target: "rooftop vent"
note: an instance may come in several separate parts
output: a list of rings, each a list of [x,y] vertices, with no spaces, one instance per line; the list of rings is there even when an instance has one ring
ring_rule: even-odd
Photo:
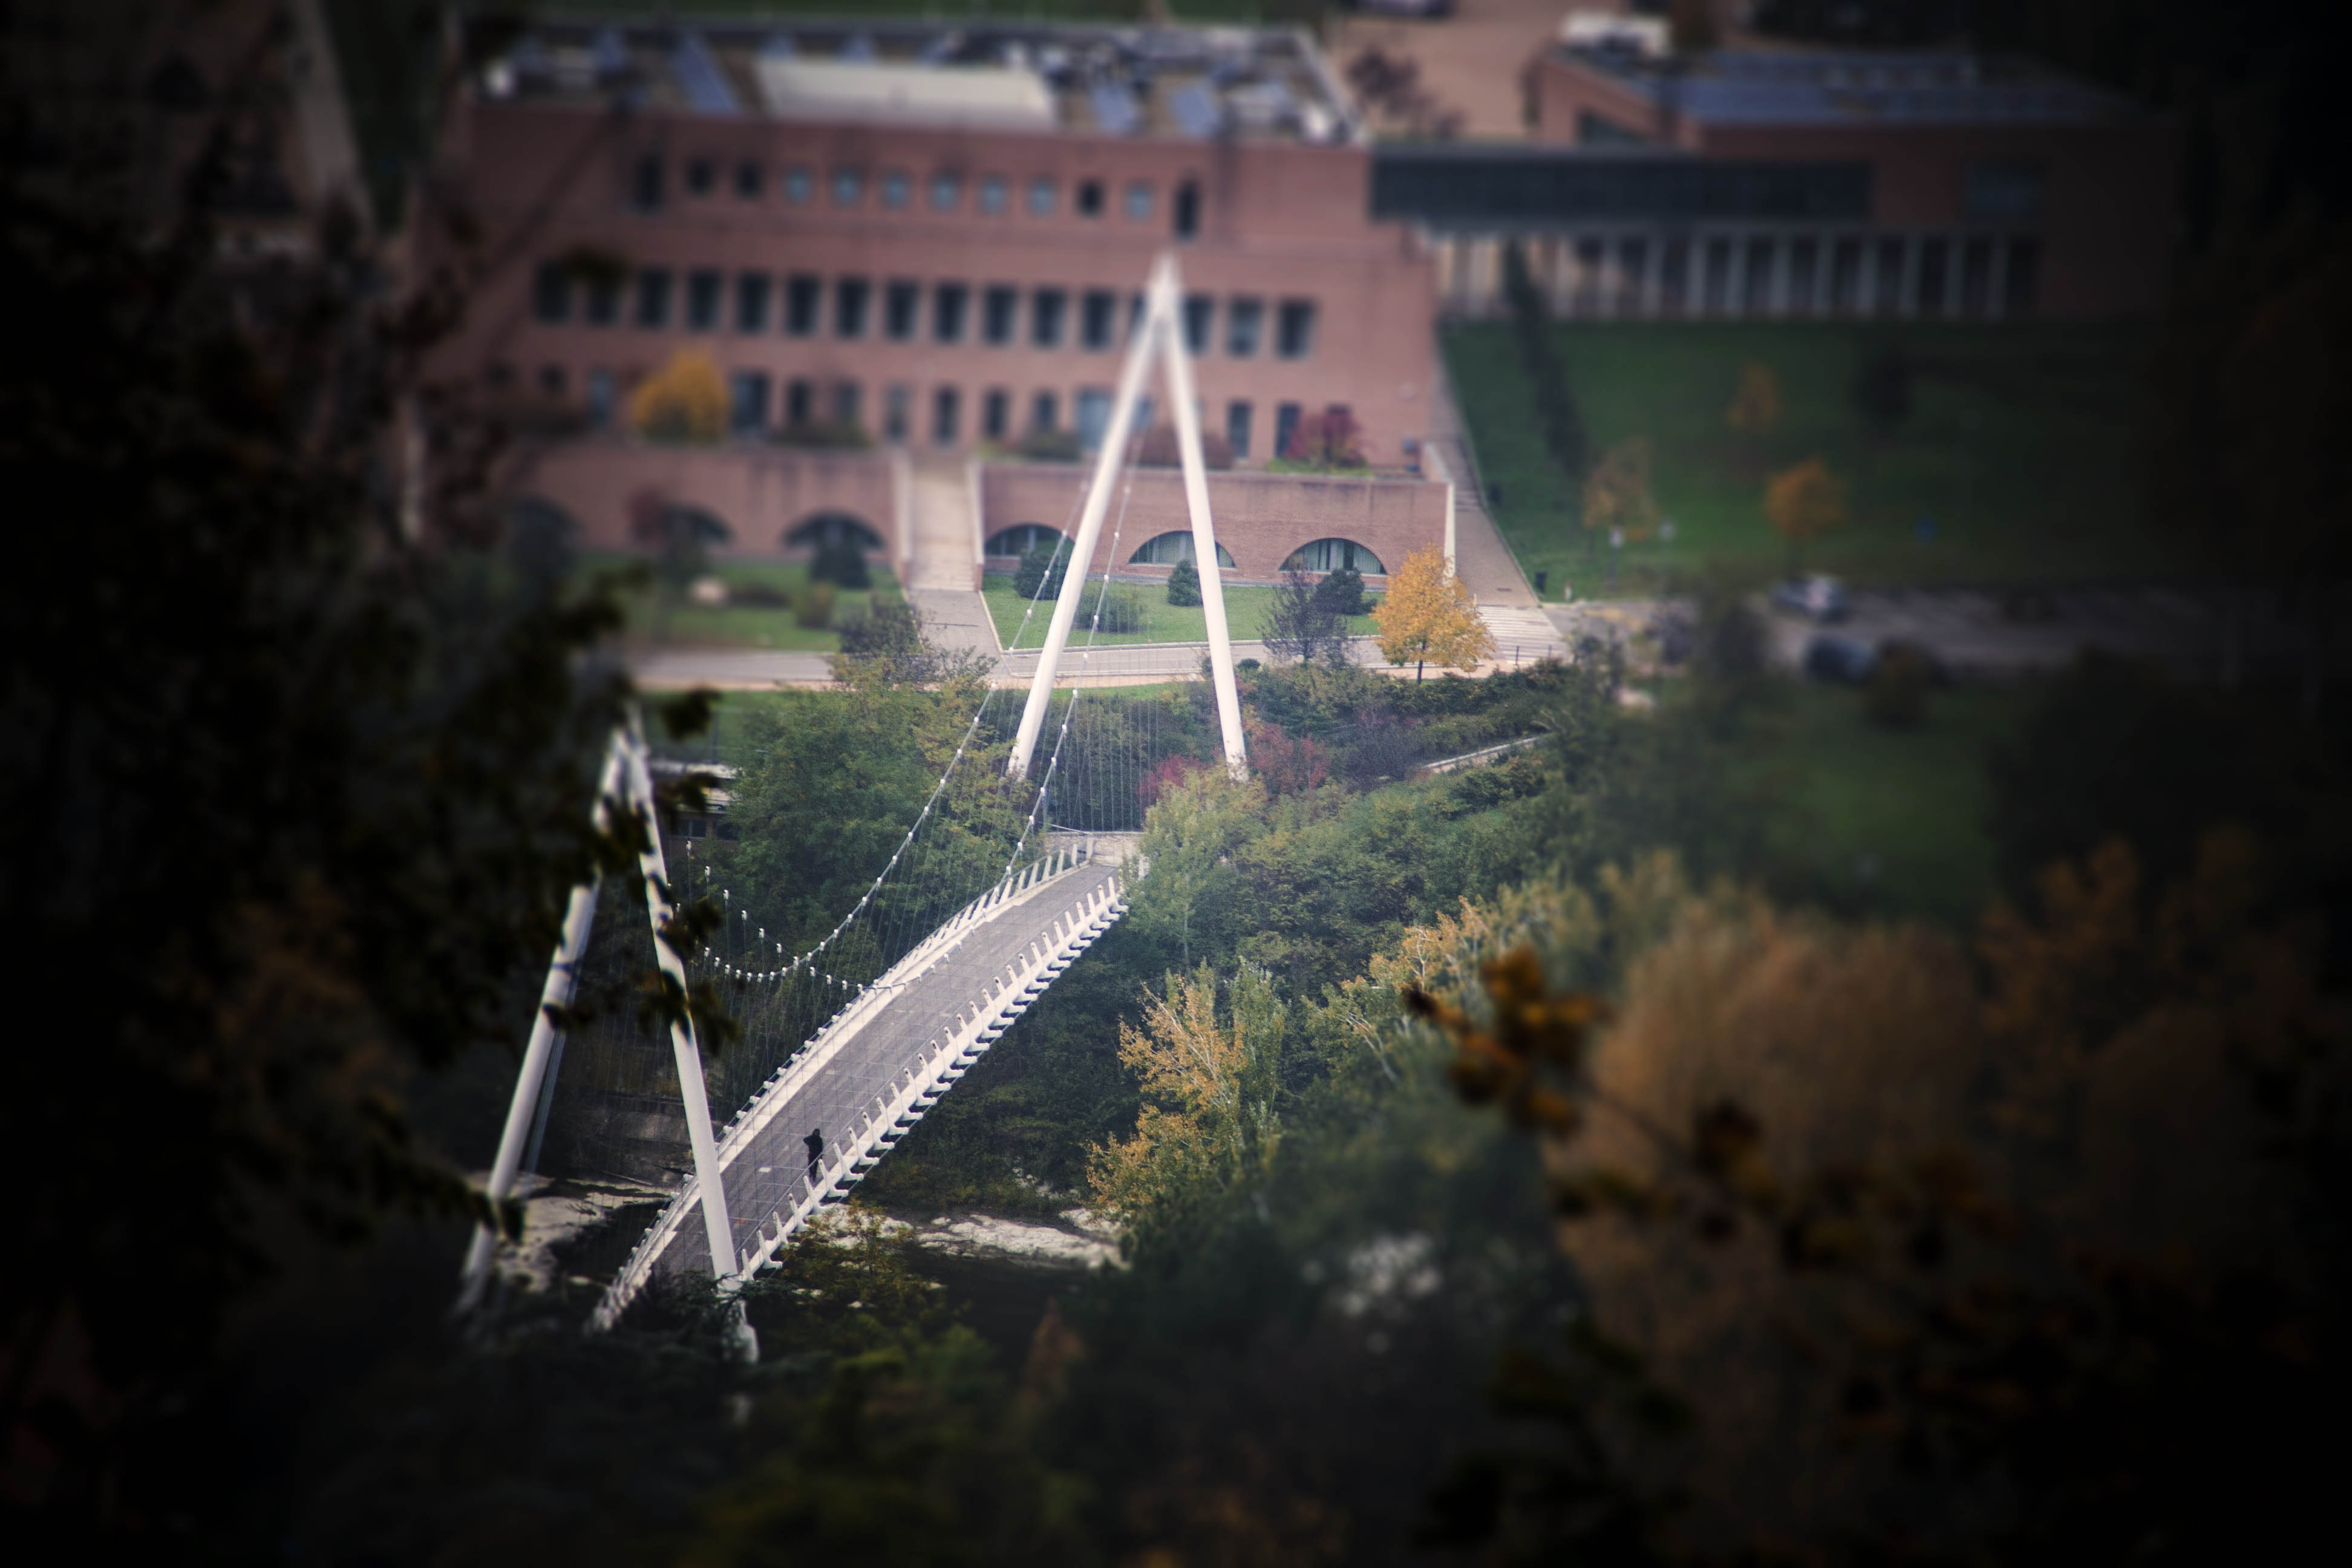
[[[1140,128],[1142,121],[1132,98],[1125,88],[1113,82],[1098,81],[1089,89],[1089,99],[1097,126],[1108,134],[1125,136],[1133,134]]]
[[[1183,134],[1200,139],[1215,137],[1223,128],[1223,113],[1213,90],[1203,83],[1194,82],[1177,89],[1169,96],[1169,108]]]

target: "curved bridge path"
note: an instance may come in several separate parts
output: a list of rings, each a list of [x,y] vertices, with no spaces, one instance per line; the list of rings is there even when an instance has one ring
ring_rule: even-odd
[[[838,1203],[1070,963],[1125,911],[1125,877],[1140,874],[1140,862],[1122,864],[1102,851],[1129,842],[1127,836],[1107,836],[1056,850],[963,909],[839,1013],[764,1085],[719,1136],[718,1147],[736,1255],[724,1269],[713,1269],[692,1175],[637,1245],[596,1310],[595,1324],[609,1328],[654,1276],[688,1270],[743,1279],[772,1261],[786,1238],[824,1205]],[[824,1152],[813,1172],[804,1140],[813,1129],[823,1132]]]

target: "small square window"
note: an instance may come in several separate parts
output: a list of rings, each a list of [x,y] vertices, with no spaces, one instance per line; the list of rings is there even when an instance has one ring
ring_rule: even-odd
[[[1001,176],[991,175],[983,178],[979,186],[979,205],[982,212],[992,215],[1002,215],[1007,207],[1007,182]]]
[[[771,382],[766,373],[735,372],[730,378],[730,426],[736,434],[751,434],[761,429],[767,423]]]
[[[959,203],[961,193],[961,180],[955,174],[942,173],[934,175],[929,184],[929,204],[933,210],[942,212],[952,211]]]
[[[643,270],[636,277],[636,297],[635,325],[643,329],[663,329],[668,324],[673,274],[666,268]]]
[[[1126,187],[1124,202],[1126,216],[1132,221],[1146,221],[1151,217],[1154,202],[1153,186],[1146,182],[1130,182]]]
[[[1056,348],[1062,344],[1067,294],[1060,289],[1040,289],[1034,291],[1032,302],[1031,343],[1036,348]]]
[[[1075,192],[1075,207],[1078,216],[1090,218],[1101,216],[1104,209],[1103,187],[1100,181],[1089,179],[1079,182]]]
[[[686,182],[689,194],[698,197],[709,195],[716,182],[716,163],[711,159],[706,157],[690,160],[687,168]]]
[[[794,427],[805,426],[813,420],[815,389],[814,384],[804,379],[793,379],[785,387],[784,408],[785,424]]]
[[[859,426],[862,422],[862,403],[861,389],[858,384],[848,382],[835,384],[834,391],[834,415],[835,423],[845,429]]]
[[[624,275],[615,269],[610,273],[601,272],[588,280],[585,287],[584,318],[588,324],[598,326],[614,326],[619,320]]]
[[[861,201],[863,190],[863,176],[859,171],[850,168],[842,168],[835,171],[832,176],[832,195],[835,205],[841,206],[855,206]]]
[[[1188,180],[1179,184],[1175,192],[1171,215],[1171,226],[1174,237],[1180,239],[1190,239],[1197,237],[1199,222],[1199,188],[1197,183]]]
[[[908,342],[914,337],[919,310],[920,284],[906,280],[893,280],[887,286],[885,300],[885,336],[892,341]]]
[[[784,197],[789,204],[798,205],[806,205],[812,197],[814,180],[812,170],[804,166],[793,166],[786,170],[782,182]]]
[[[908,174],[900,171],[890,171],[883,176],[880,185],[880,195],[883,206],[891,210],[904,209],[909,199],[911,184]]]
[[[1027,207],[1031,216],[1049,216],[1055,211],[1056,192],[1055,182],[1047,177],[1040,176],[1032,180],[1028,187]]]
[[[690,272],[688,279],[687,325],[690,330],[701,331],[716,331],[719,327],[723,281],[721,274],[713,268]]]
[[[735,189],[738,196],[744,199],[758,199],[764,190],[764,171],[762,165],[754,161],[745,161],[738,163],[735,174]]]
[[[658,153],[649,153],[640,159],[632,173],[631,194],[633,205],[641,211],[658,210],[663,204],[664,162]]]

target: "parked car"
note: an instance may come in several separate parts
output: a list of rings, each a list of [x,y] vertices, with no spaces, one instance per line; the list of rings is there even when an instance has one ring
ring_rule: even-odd
[[[1865,644],[1850,637],[1826,633],[1814,635],[1806,644],[1801,663],[1805,674],[1812,679],[1854,684],[1868,680],[1877,663],[1877,653]]]
[[[1825,574],[1812,574],[1782,581],[1771,590],[1770,600],[1773,605],[1821,623],[1832,623],[1843,619],[1849,609],[1846,594],[1840,580]]]

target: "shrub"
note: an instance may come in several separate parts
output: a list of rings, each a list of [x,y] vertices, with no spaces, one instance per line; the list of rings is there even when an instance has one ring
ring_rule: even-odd
[[[1864,689],[1864,716],[1873,723],[1894,728],[1915,727],[1925,719],[1930,689],[1937,674],[1932,656],[1913,643],[1893,640],[1883,646]]]
[[[1347,408],[1334,407],[1322,413],[1307,415],[1298,421],[1278,458],[1270,467],[1276,471],[1320,472],[1360,471],[1368,468],[1360,446],[1361,429]]]
[[[697,350],[676,353],[663,368],[638,385],[627,400],[630,423],[646,439],[664,442],[709,444],[723,438],[729,409],[726,384],[713,359]]]
[[[1024,436],[1013,449],[1016,456],[1031,461],[1076,462],[1081,455],[1078,436],[1072,430],[1035,429]]]
[[[827,582],[818,581],[814,583],[798,598],[795,607],[795,619],[800,626],[809,629],[823,629],[831,626],[836,597],[835,586]]]
[[[858,422],[852,420],[845,422],[815,421],[786,426],[773,432],[771,438],[776,445],[806,449],[865,450],[872,446],[871,439]]]
[[[1066,568],[1066,561],[1056,562],[1055,550],[1038,546],[1021,556],[1014,581],[1016,592],[1024,598],[1033,600],[1058,596]]]
[[[1115,588],[1102,592],[1098,604],[1087,606],[1095,620],[1095,628],[1103,633],[1125,635],[1140,631],[1144,625],[1144,606],[1140,596],[1131,589]]]
[[[1341,616],[1364,615],[1368,610],[1361,575],[1353,567],[1343,567],[1325,576],[1315,591],[1313,602],[1317,609]]]
[[[1178,606],[1196,606],[1202,605],[1202,597],[1200,575],[1195,565],[1189,558],[1178,563],[1171,572],[1167,583],[1166,603]]]
[[[731,603],[756,607],[778,609],[789,607],[792,599],[784,589],[765,582],[752,581],[730,585],[729,596]]]
[[[871,574],[862,548],[854,540],[844,538],[822,543],[809,571],[814,581],[832,584],[842,589],[855,590],[871,587]]]

